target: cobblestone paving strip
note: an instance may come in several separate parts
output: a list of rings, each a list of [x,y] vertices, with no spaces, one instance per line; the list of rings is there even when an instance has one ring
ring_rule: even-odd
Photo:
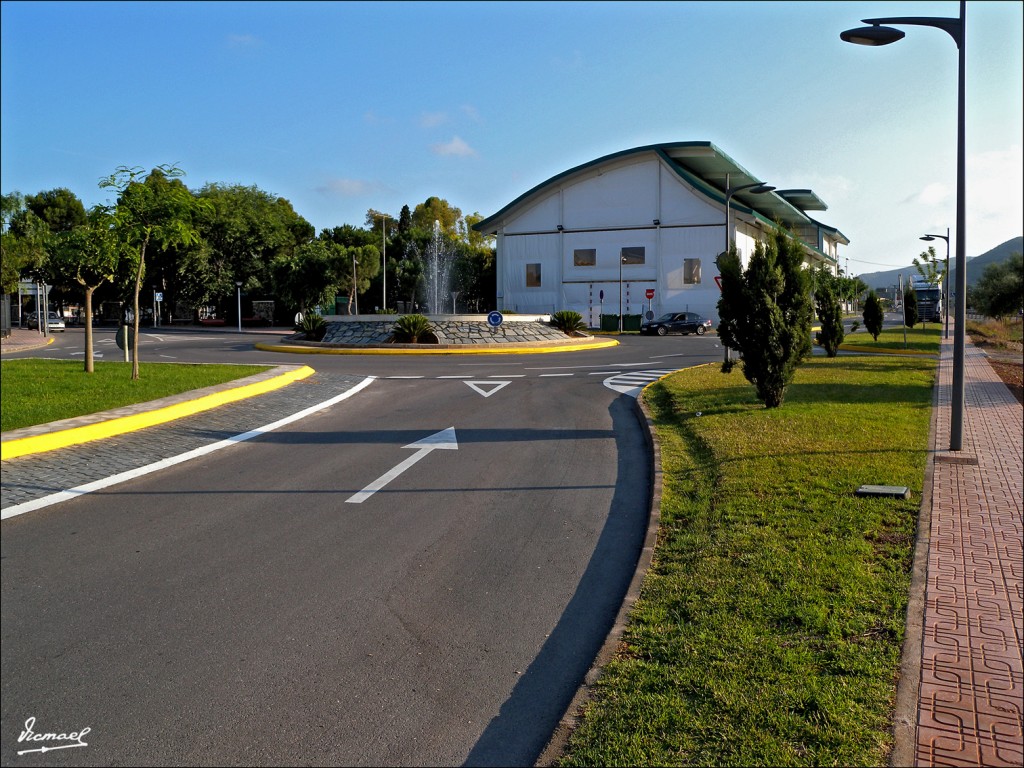
[[[330,399],[357,386],[366,378],[318,372],[308,378],[271,392],[226,405],[169,423],[89,443],[4,461],[0,465],[0,509],[4,509],[144,466],[254,430]]]
[[[1024,493],[1024,444],[1021,407],[978,349],[968,344],[965,355],[965,388],[964,451],[948,453],[952,359],[945,344],[939,370],[939,412],[933,446],[935,453],[920,692],[916,764],[923,766],[1024,766],[1024,525],[1021,518]]]

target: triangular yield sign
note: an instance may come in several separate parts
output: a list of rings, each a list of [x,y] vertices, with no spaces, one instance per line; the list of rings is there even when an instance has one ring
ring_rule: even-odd
[[[508,381],[464,381],[464,383],[484,397],[489,397],[512,382]],[[491,389],[484,389],[489,386]]]

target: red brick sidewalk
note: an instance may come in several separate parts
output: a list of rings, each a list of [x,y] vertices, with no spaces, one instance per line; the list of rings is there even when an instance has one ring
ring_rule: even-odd
[[[1024,423],[1024,410],[994,372],[981,351],[968,342],[965,353],[965,402],[963,451],[948,452],[951,406],[953,340],[946,340],[942,348],[932,446],[935,453],[931,476],[930,527],[923,623],[922,666],[919,697],[915,763],[922,766],[1024,766],[1024,561],[1022,511],[1024,495]]]

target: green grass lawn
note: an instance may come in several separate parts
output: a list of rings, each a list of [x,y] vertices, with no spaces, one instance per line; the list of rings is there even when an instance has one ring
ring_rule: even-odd
[[[893,352],[900,353],[907,351],[938,355],[943,332],[942,328],[939,324],[931,323],[924,327],[919,325],[913,328],[906,328],[906,340],[905,342],[903,328],[886,328],[880,333],[877,342],[872,338],[871,334],[861,330],[855,333],[846,334],[840,349],[853,345],[859,348],[876,350],[880,352]]]
[[[661,446],[664,483],[658,546],[619,652],[598,682],[595,698],[571,740],[561,765],[884,765],[892,744],[891,721],[908,595],[915,528],[925,467],[935,361],[924,357],[844,356],[810,358],[801,366],[781,408],[765,410],[738,368],[726,376],[717,365],[688,369],[651,386],[645,393]],[[909,500],[856,497],[853,492],[862,484],[906,485],[913,491]]]
[[[0,432],[98,412],[151,400],[237,379],[267,370],[269,366],[255,365],[204,365],[157,363],[140,363],[140,379],[132,381],[130,367],[124,363],[96,362],[94,374],[84,373],[83,362],[33,359],[16,359],[0,361]]]

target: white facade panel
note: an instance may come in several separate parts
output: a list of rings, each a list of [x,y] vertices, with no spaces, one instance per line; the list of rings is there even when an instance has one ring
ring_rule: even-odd
[[[553,231],[560,222],[560,193],[556,191],[549,195],[519,214],[507,223],[504,229],[505,233],[511,233],[545,231]]]
[[[725,214],[724,204],[719,204],[696,192],[674,172],[666,168],[661,175],[661,185],[660,218],[662,225],[685,224],[713,225],[718,224],[724,228]]]
[[[502,270],[501,278],[504,294],[502,309],[522,313],[549,313],[565,308],[561,303],[561,263],[559,245],[560,234],[542,235],[506,236],[502,238],[503,248],[502,256],[498,261],[498,268]],[[531,265],[540,265],[540,286],[527,286],[527,273]]]
[[[597,172],[563,188],[563,225],[568,229],[647,225],[658,215],[658,162],[655,158]]]

